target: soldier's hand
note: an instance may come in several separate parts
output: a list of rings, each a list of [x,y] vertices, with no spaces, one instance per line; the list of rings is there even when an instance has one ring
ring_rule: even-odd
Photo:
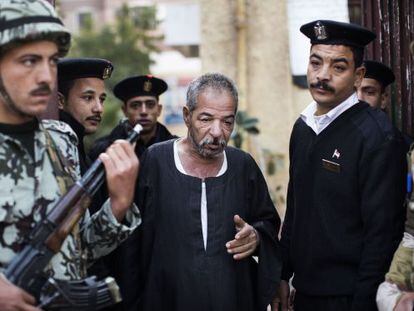
[[[35,302],[36,304],[35,298],[23,290],[15,286],[8,281],[0,274],[0,311],[39,311],[41,310],[35,307]]]
[[[111,202],[112,212],[118,221],[122,221],[128,209],[131,205],[133,201],[137,176],[138,172],[139,162],[132,145],[125,140],[117,140],[103,153],[99,156],[105,167],[109,195]]]
[[[395,308],[393,309],[396,311],[412,311],[414,306],[414,292],[404,292],[398,301],[398,302]]]
[[[250,225],[243,220],[239,215],[234,215],[234,221],[237,233],[234,240],[227,242],[226,245],[228,253],[233,254],[233,258],[236,260],[240,260],[245,258],[253,254],[257,247],[259,243],[259,235],[257,231]]]

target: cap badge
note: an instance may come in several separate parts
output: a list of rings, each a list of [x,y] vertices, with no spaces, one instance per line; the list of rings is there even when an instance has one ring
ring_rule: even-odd
[[[105,79],[109,78],[111,75],[111,69],[110,67],[106,67],[103,72],[102,78]]]
[[[315,24],[314,29],[314,33],[317,40],[324,40],[328,38],[325,26],[319,21]]]
[[[333,154],[332,157],[333,158],[339,159],[341,154],[340,153],[338,150],[339,149],[335,149]]]
[[[152,84],[151,82],[147,80],[147,81],[144,82],[143,86],[143,90],[146,92],[150,92],[152,88]]]

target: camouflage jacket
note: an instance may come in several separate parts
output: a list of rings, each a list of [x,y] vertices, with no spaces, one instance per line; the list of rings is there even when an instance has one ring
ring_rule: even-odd
[[[21,143],[7,135],[0,133],[0,273],[22,248],[25,242],[25,238],[36,223],[42,220],[61,196],[61,192],[56,181],[56,173],[53,169],[46,147],[46,141],[44,130],[48,131],[63,161],[64,166],[75,180],[79,178],[79,170],[77,148],[77,137],[70,127],[64,123],[52,120],[42,121],[41,125],[34,135],[35,143],[35,159],[33,159]],[[118,223],[113,215],[109,199],[99,211],[91,217],[87,211],[78,227],[65,240],[59,253],[53,257],[46,272],[58,279],[78,279],[85,276],[86,266],[95,259],[107,254],[117,247],[141,222],[140,214],[135,205],[128,211],[125,219],[128,225]]]

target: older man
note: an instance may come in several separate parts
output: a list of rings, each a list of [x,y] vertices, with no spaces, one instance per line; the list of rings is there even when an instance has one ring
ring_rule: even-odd
[[[41,121],[37,119],[46,109],[56,83],[57,63],[58,57],[66,54],[70,45],[70,34],[63,26],[52,6],[48,2],[41,0],[24,1],[2,0],[0,12],[0,210],[0,310],[38,310],[34,297],[23,290],[11,284],[2,273],[19,252],[25,247],[32,228],[43,221],[59,199],[79,177],[79,169],[76,145],[77,139],[73,131],[64,123],[52,120]],[[136,206],[130,209],[133,200],[134,186],[138,168],[138,162],[131,145],[125,141],[119,141],[100,156],[105,167],[110,199],[92,219],[87,212],[65,239],[58,253],[54,255],[44,272],[48,276],[63,280],[78,280],[86,276],[86,265],[95,259],[110,252],[141,222]],[[95,303],[91,296],[90,304]]]
[[[143,170],[139,178],[138,201],[144,212],[140,253],[144,284],[140,306],[144,311],[178,310],[222,311],[249,310],[264,311],[276,290],[281,266],[278,255],[277,233],[280,221],[269,195],[265,180],[252,157],[243,151],[226,146],[234,125],[237,109],[238,97],[236,88],[230,80],[221,74],[206,74],[193,81],[188,88],[186,105],[183,109],[184,120],[188,130],[187,136],[152,146],[143,157]],[[252,257],[253,253],[258,256],[258,264]]]
[[[371,109],[369,105],[359,101],[356,92],[364,76],[365,70],[362,64],[364,47],[376,37],[374,33],[356,25],[326,20],[319,20],[303,25],[300,30],[311,40],[311,45],[307,75],[310,92],[314,100],[302,113],[293,128],[290,143],[290,178],[288,190],[287,209],[281,240],[284,261],[281,286],[283,311],[287,309],[287,299],[289,295],[288,282],[292,276],[295,289],[294,307],[296,311],[309,310],[315,311],[344,310],[376,310],[375,297],[376,290],[384,275],[402,233],[404,218],[403,202],[404,198],[404,148],[402,140],[383,111]]]

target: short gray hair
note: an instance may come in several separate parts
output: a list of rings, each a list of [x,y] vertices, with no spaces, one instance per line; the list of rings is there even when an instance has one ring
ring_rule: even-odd
[[[197,78],[190,83],[187,91],[186,104],[190,112],[194,111],[196,108],[198,96],[204,91],[209,88],[220,92],[227,91],[232,97],[234,101],[235,105],[235,112],[237,112],[238,102],[238,93],[237,88],[235,84],[231,79],[220,73],[207,73]]]

